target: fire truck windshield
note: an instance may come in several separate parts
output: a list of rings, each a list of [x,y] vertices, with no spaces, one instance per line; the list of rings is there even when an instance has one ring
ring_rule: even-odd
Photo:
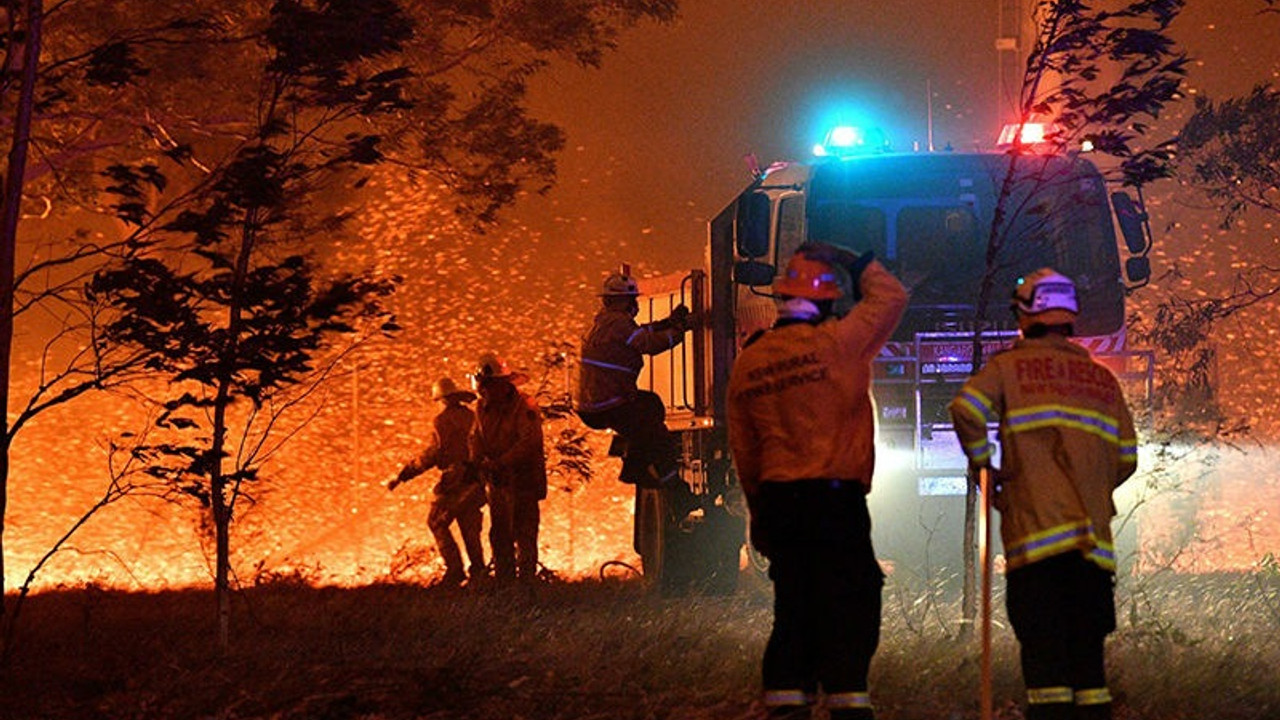
[[[911,291],[911,305],[898,334],[954,329],[974,320],[980,284],[987,269],[986,260],[1004,155],[890,156],[816,166],[806,199],[806,238],[841,245],[858,251],[871,250]],[[1076,331],[1083,336],[1116,333],[1123,321],[1123,292],[1116,243],[1103,182],[1091,164],[1058,162],[1050,167],[1041,159],[1033,177],[1021,177],[1007,199],[1002,232],[996,234],[998,249],[985,317],[989,321],[1011,320],[1006,305],[1008,289],[1017,277],[1044,266],[1052,266],[1076,280],[1081,293],[1081,311]],[[779,233],[779,261],[793,251],[800,232]],[[781,203],[779,214],[785,216],[795,200]]]

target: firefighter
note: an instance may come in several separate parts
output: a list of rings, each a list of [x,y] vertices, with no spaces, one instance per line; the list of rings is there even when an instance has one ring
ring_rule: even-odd
[[[643,356],[665,352],[683,341],[688,322],[689,310],[681,304],[665,319],[642,325],[636,323],[635,318],[639,312],[639,287],[623,266],[623,271],[606,277],[600,297],[602,304],[582,342],[580,372],[574,410],[589,428],[614,430],[625,444],[620,481],[645,487],[665,487],[679,476],[679,439],[665,426],[665,404],[656,393],[638,389],[637,380],[643,366]]]
[[[771,718],[808,718],[818,690],[822,690],[832,720],[873,718],[868,687],[869,664],[878,646],[883,575],[872,548],[867,498],[874,468],[874,419],[870,394],[871,364],[896,327],[908,301],[904,288],[869,252],[859,256],[831,245],[806,244],[790,259],[785,274],[774,282],[779,318],[774,326],[747,341],[732,368],[728,392],[728,431],[733,460],[749,506],[752,545],[770,561],[769,576],[774,586],[774,623],[762,662],[764,701]]]
[[[1136,470],[1136,446],[1134,422],[1115,376],[1069,339],[1079,307],[1073,281],[1047,267],[1019,280],[1011,302],[1022,335],[1008,350],[995,354],[981,371],[969,379],[949,406],[957,434],[974,472],[991,464],[996,447],[988,438],[988,424],[997,422],[1000,459],[992,500],[1001,515],[1001,532],[1006,561],[1008,615],[1019,643],[1030,720],[1103,720],[1112,717],[1104,664],[1104,638],[1115,629],[1114,592],[1115,555],[1110,524],[1115,513],[1112,492]]]
[[[511,371],[503,360],[494,353],[482,354],[472,378],[473,384],[480,396],[476,426],[472,435],[472,457],[481,467],[486,479],[491,524],[489,538],[494,560],[495,580],[535,581],[538,565],[539,502],[547,496],[547,484],[541,415],[536,403],[516,387],[525,377]]]
[[[481,540],[485,496],[483,484],[469,461],[469,443],[476,416],[468,404],[476,399],[475,393],[459,388],[451,378],[443,377],[433,383],[432,398],[444,406],[433,420],[431,434],[427,447],[417,456],[404,465],[395,478],[388,483],[388,490],[392,490],[432,468],[439,468],[442,475],[433,492],[434,497],[428,515],[428,526],[445,561],[446,571],[440,583],[446,586],[457,586],[469,577],[473,584],[487,575]],[[454,521],[458,524],[469,563],[466,574],[463,570],[461,553],[451,530]]]

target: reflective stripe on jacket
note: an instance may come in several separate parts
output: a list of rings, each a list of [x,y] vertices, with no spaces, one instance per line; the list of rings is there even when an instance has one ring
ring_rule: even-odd
[[[620,405],[634,397],[637,391],[636,382],[643,367],[643,356],[657,354],[670,349],[682,341],[685,333],[670,326],[665,320],[638,326],[629,312],[604,307],[595,316],[592,329],[583,337],[576,408],[580,412],[599,412]]]
[[[1110,523],[1115,514],[1112,492],[1136,471],[1137,443],[1133,420],[1118,382],[1108,369],[1093,360],[1087,351],[1061,335],[1051,334],[1044,337],[1017,340],[1011,348],[993,356],[984,368],[968,380],[949,407],[963,450],[974,465],[988,464],[996,448],[988,438],[988,423],[998,423],[1001,458],[1000,480],[1003,488],[995,501],[1002,514],[1002,538],[1010,570],[1065,552],[1078,551],[1103,568],[1114,572],[1115,554]]]
[[[906,290],[879,262],[872,262],[859,277],[862,298],[844,318],[831,318],[816,324],[801,322],[777,325],[743,348],[732,369],[728,389],[727,416],[730,447],[740,482],[750,499],[763,481],[780,482],[823,478],[861,481],[869,490],[874,466],[874,417],[870,394],[871,364],[895,328],[907,304]]]

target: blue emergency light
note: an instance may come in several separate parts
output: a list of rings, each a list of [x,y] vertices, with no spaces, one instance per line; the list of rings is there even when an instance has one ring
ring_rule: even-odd
[[[882,147],[873,147],[869,135],[878,136],[879,140],[878,145],[887,148],[888,144],[882,132],[874,131],[869,133],[858,127],[850,125],[838,125],[831,128],[827,133],[823,142],[814,146],[813,151],[814,155],[820,157],[845,157],[873,150],[880,150]]]

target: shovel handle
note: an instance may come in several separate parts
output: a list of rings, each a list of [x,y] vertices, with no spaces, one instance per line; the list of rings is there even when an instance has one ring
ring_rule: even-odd
[[[982,570],[981,607],[980,720],[991,720],[993,708],[992,697],[992,669],[991,646],[992,612],[992,586],[991,517],[993,485],[989,466],[979,469],[980,508],[978,522],[979,556]]]

